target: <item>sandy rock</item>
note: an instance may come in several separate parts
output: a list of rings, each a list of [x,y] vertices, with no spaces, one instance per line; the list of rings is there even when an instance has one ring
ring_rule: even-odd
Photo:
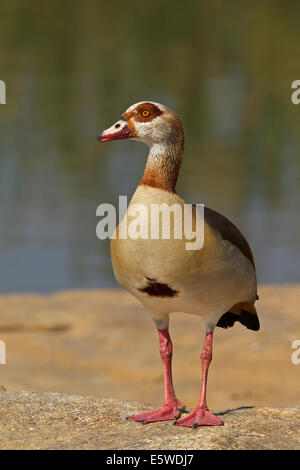
[[[160,406],[163,399],[163,377],[156,330],[153,322],[140,303],[130,294],[120,290],[61,291],[50,295],[26,294],[0,295],[0,339],[6,343],[6,365],[0,364],[0,383],[9,391],[32,390],[51,391],[66,394],[110,396],[122,400],[146,402]],[[213,359],[209,372],[208,393],[208,406],[216,410],[233,409],[243,406],[296,407],[300,405],[300,365],[292,364],[292,342],[300,338],[300,285],[275,286],[259,286],[260,300],[256,303],[262,329],[258,332],[249,331],[239,324],[227,330],[216,328],[215,333]],[[171,318],[170,330],[174,347],[173,364],[174,383],[178,398],[190,408],[198,403],[201,375],[200,354],[204,337],[204,324],[200,317],[175,313]]]
[[[7,449],[140,449],[165,450],[174,449],[178,450],[205,449],[300,449],[300,408],[243,407],[225,411],[219,414],[224,422],[223,427],[204,427],[194,430],[173,426],[172,422],[144,425],[126,420],[126,416],[148,409],[152,406],[131,402],[126,402],[115,399],[88,396],[70,395],[48,392],[2,392],[0,394],[0,449]]]

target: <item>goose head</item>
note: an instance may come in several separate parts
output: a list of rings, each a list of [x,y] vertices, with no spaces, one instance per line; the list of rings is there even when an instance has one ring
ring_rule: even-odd
[[[113,125],[98,135],[98,140],[102,142],[124,139],[131,139],[143,142],[151,148],[154,144],[165,145],[169,145],[173,146],[180,143],[183,148],[184,133],[183,132],[183,126],[180,119],[172,110],[161,104],[148,101],[144,101],[135,104],[131,106],[122,114],[122,118]]]

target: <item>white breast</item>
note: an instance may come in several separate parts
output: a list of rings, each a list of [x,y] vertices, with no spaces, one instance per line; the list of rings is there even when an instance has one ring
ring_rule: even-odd
[[[113,267],[116,278],[121,285],[139,299],[155,316],[159,316],[178,311],[200,315],[207,321],[219,317],[235,304],[239,302],[247,302],[255,298],[256,290],[256,281],[254,269],[248,259],[233,245],[217,236],[209,226],[205,224],[204,247],[199,251],[190,251],[185,249],[187,240],[183,239],[179,240],[172,237],[168,240],[139,239],[133,240],[129,238],[121,240],[117,238],[111,241],[111,252]],[[139,186],[130,203],[128,211],[133,204],[144,204],[148,209],[148,215],[150,215],[150,205],[163,203],[184,205],[184,201],[175,194],[146,186]],[[153,283],[160,285],[167,286],[166,291],[169,295],[161,296],[157,295],[154,288],[150,294]],[[116,231],[117,237],[120,230],[124,230],[125,222],[128,228],[132,219],[129,217],[127,221],[123,220]],[[151,217],[146,220],[150,227]]]

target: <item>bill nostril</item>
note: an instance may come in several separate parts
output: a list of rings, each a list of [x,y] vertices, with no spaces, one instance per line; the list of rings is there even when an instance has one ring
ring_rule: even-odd
[[[118,124],[115,125],[115,128],[119,128],[120,126],[119,122]]]

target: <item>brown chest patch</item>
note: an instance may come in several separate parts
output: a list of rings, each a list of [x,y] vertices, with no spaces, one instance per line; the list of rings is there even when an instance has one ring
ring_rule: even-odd
[[[142,179],[139,184],[141,185],[145,185],[164,190],[170,192],[175,192],[175,188],[179,170],[176,168],[170,168],[170,170],[163,168],[150,168],[146,168]]]
[[[148,282],[146,286],[138,289],[141,292],[148,294],[149,296],[160,297],[173,297],[177,295],[178,293],[179,292],[169,287],[167,284],[157,282],[155,281],[157,280],[146,277],[148,278],[146,278]]]

